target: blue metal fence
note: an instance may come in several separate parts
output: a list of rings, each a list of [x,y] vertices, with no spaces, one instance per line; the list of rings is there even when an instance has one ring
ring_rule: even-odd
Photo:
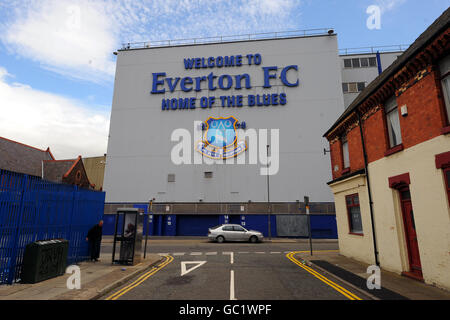
[[[68,264],[71,264],[88,259],[88,245],[85,240],[88,230],[103,217],[105,193],[83,189],[74,186],[49,182],[36,177],[4,170],[0,170],[0,284],[10,284],[20,280],[20,276],[24,251],[27,244],[40,240],[62,238],[69,241]]]

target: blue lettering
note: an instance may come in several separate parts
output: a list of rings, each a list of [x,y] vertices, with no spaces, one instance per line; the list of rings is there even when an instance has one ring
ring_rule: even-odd
[[[211,72],[208,76],[207,79],[208,77],[208,89],[212,91],[216,90],[217,88],[216,86],[215,88],[213,81],[214,83],[214,79],[218,76],[213,76],[215,75]]]
[[[190,107],[190,109],[194,109],[196,108],[195,106],[196,98],[192,97],[189,99]]]
[[[278,105],[278,94],[272,94],[272,104],[274,105]]]
[[[198,92],[202,90],[201,87],[201,83],[202,81],[206,81],[206,77],[204,76],[202,77],[196,77],[195,80],[196,84],[195,91]]]
[[[180,79],[178,76],[176,79],[175,77],[175,81],[176,82],[172,83],[172,78],[166,78],[167,83],[169,87],[170,92],[173,92],[175,89]]]
[[[195,58],[195,68],[197,69],[201,68],[201,59],[199,58]]]
[[[223,65],[223,58],[224,57],[220,56],[216,58],[216,66],[218,67],[222,67]]]
[[[192,69],[192,68],[194,64],[194,59],[184,59],[185,69]]]
[[[298,69],[297,65],[291,65],[289,66],[284,67],[281,73],[280,78],[284,85],[291,87],[297,86],[299,85],[299,81],[297,77],[297,81],[295,83],[291,83],[288,81],[286,75],[288,70],[293,69],[297,71]]]
[[[223,90],[227,90],[230,89],[233,83],[232,78],[230,75],[223,75],[219,77],[218,82],[219,88]],[[227,79],[227,86],[224,86],[223,81],[224,83],[224,79]]]
[[[245,79],[245,85],[246,89],[248,89],[252,88],[250,82],[250,76],[247,74],[243,74],[241,75],[237,75],[235,76],[236,86],[235,84],[235,89],[242,89],[241,84],[242,79]]]
[[[237,107],[242,107],[243,105],[243,96],[241,95],[237,95],[236,98],[236,103]]]
[[[213,68],[215,66],[214,61],[214,57],[209,57],[208,60],[208,66],[209,68]]]
[[[252,60],[253,56],[252,54],[247,54],[247,56],[246,56],[248,60],[248,65],[251,65],[252,64]]]
[[[253,107],[255,104],[255,96],[253,95],[248,95],[248,105],[249,107]]]
[[[255,54],[254,57],[254,64],[256,65],[260,65],[262,60],[261,55],[259,54]]]
[[[208,104],[207,97],[201,97],[200,102],[201,109],[202,108],[207,108],[208,106]]]
[[[237,55],[236,58],[236,66],[241,66],[242,64],[242,55]]]
[[[266,88],[271,88],[270,81],[270,79],[272,79],[276,78],[276,74],[270,74],[270,71],[277,71],[278,68],[276,66],[272,66],[270,67],[263,67],[264,73],[264,83],[263,87]]]
[[[281,93],[280,96],[280,103],[281,105],[285,105],[287,101],[286,95],[285,93]]]
[[[190,87],[186,87],[186,85],[190,85],[193,84],[193,79],[190,77],[186,77],[182,79],[180,85],[181,89],[185,92],[189,92],[194,88]]]
[[[165,93],[165,89],[158,90],[158,85],[164,85],[164,80],[158,80],[158,79],[160,76],[165,77],[166,75],[166,73],[152,73],[153,79],[152,91],[151,92],[152,94],[157,93]]]
[[[234,56],[229,56],[231,57],[225,56],[224,61],[224,66],[227,67],[234,66]]]
[[[170,108],[170,100],[168,99],[162,99],[162,110],[169,110]]]

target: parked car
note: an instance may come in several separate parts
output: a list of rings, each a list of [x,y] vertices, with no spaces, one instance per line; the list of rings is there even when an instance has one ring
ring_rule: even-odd
[[[208,229],[208,236],[209,240],[214,241],[221,243],[225,241],[248,241],[252,243],[255,243],[263,240],[263,235],[261,232],[253,230],[248,230],[240,225],[234,224],[224,224],[217,226]]]

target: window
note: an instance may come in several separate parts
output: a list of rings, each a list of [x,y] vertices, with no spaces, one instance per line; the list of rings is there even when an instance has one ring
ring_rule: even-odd
[[[213,177],[213,172],[204,172],[204,178],[209,178],[209,179]]]
[[[362,223],[360,211],[359,199],[359,195],[357,194],[354,194],[346,196],[347,214],[348,212],[349,227],[350,233],[353,233],[362,235],[363,233]]]
[[[446,120],[448,126],[450,123],[450,55],[449,55],[443,59],[439,62],[439,66],[440,70],[442,87],[443,91],[444,99],[446,110],[447,119]]]
[[[168,174],[168,182],[175,182],[175,174]]]
[[[360,92],[364,90],[365,88],[365,82],[358,82],[357,84],[358,92]]]
[[[225,226],[221,229],[224,231],[233,231],[233,227],[231,226]]]
[[[343,91],[344,93],[348,93],[348,83],[342,83]]]
[[[243,227],[239,226],[233,226],[234,231],[245,232],[246,231]]]
[[[365,82],[352,82],[350,83],[343,83],[342,85],[344,94],[345,93],[357,93],[363,91],[365,88]]]
[[[345,136],[343,137],[342,138],[342,144],[343,162],[343,168],[345,169],[350,167],[349,156],[348,144],[347,137]]]
[[[395,96],[386,101],[385,104],[386,119],[388,131],[390,149],[402,143],[401,133],[400,126],[400,121],[399,117],[397,104]]]
[[[362,58],[360,59],[361,67],[368,67],[369,65],[369,59],[367,58]]]
[[[352,64],[353,68],[360,68],[360,60],[359,58],[355,58],[353,59],[352,60]]]
[[[344,67],[347,68],[354,68],[373,67],[377,67],[377,61],[376,57],[363,57],[361,58],[344,59]]]
[[[353,93],[359,92],[358,91],[357,83],[348,83],[348,92]]]

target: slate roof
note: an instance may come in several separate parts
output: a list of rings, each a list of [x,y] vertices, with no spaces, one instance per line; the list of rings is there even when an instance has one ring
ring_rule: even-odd
[[[6,138],[0,137],[0,169],[3,169],[35,176],[41,177],[42,173],[42,160],[55,160],[48,147],[47,150],[43,150],[17,142]]]
[[[47,180],[55,182],[62,183],[62,179],[65,174],[70,170],[77,161],[79,159],[74,159],[76,160],[60,160],[44,161],[44,179]]]

